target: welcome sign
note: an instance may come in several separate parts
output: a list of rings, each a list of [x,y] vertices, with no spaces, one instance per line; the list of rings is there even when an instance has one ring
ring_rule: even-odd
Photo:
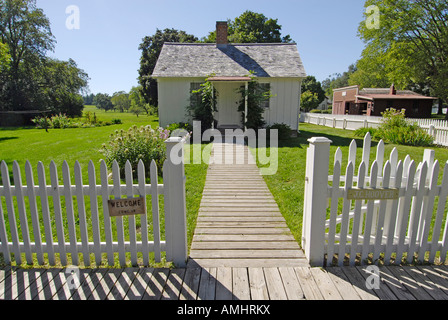
[[[120,199],[108,200],[109,215],[112,217],[130,216],[137,215],[142,215],[146,214],[146,200],[143,196],[138,198],[132,198]]]

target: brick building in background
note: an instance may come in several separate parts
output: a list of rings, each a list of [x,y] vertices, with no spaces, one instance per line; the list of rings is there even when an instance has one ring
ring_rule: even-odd
[[[358,85],[334,89],[333,100],[333,114],[365,115],[370,116],[381,116],[382,112],[389,108],[393,108],[399,110],[406,109],[406,117],[413,118],[430,118],[434,102],[438,98],[424,96],[408,90],[396,90],[394,84],[389,88],[365,88],[361,90]]]

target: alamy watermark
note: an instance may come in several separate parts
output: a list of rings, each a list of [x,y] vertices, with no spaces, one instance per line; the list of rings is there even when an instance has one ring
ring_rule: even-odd
[[[75,266],[70,266],[72,267],[67,267],[65,271],[66,279],[66,284],[70,290],[74,290],[78,288],[80,285],[80,270],[79,268]]]
[[[366,10],[367,19],[366,20],[366,25],[367,29],[380,29],[380,19],[381,21],[380,15],[380,11],[379,7],[375,5],[372,5],[366,8]]]
[[[240,129],[226,129],[224,136],[219,130],[211,129],[206,130],[202,133],[201,126],[201,122],[195,121],[193,124],[192,145],[191,147],[192,157],[185,157],[184,164],[201,164],[207,162],[210,164],[223,164],[227,165],[236,164],[256,164],[260,164],[260,173],[263,175],[273,175],[277,173],[278,167],[278,130],[269,130],[269,145],[268,142],[268,132],[264,129],[255,130],[251,129],[244,130]],[[180,150],[183,146],[180,144],[173,148],[169,157],[174,164],[180,164],[182,159],[180,156]],[[190,134],[185,130],[179,129],[172,132],[171,137],[183,137]],[[214,143],[202,148],[202,143],[212,141],[212,138]],[[244,152],[246,144],[248,148],[248,153]],[[212,147],[214,151],[210,157]]]
[[[366,279],[365,285],[368,290],[379,290],[380,288],[380,268],[374,265],[369,265],[371,266],[367,266],[365,270],[369,275]]]
[[[69,16],[67,16],[65,25],[68,30],[79,30],[80,28],[80,10],[78,6],[74,5],[70,5],[66,7],[66,11],[64,12]]]

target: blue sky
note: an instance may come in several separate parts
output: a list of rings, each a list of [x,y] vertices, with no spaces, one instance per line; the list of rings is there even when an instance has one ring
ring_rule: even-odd
[[[78,66],[90,75],[89,88],[92,93],[113,93],[120,90],[128,91],[138,83],[139,60],[141,53],[138,48],[144,36],[153,35],[157,29],[174,28],[202,38],[215,29],[216,21],[233,19],[247,10],[262,13],[269,18],[276,18],[282,27],[282,35],[289,34],[296,43],[308,75],[314,75],[320,81],[326,79],[329,75],[346,71],[349,65],[357,61],[365,44],[357,37],[357,29],[363,18],[364,1],[360,0],[288,0],[228,0],[224,1],[210,0],[156,0],[37,0],[37,6],[42,9],[50,20],[52,31],[56,38],[57,44],[54,52],[48,54],[63,61],[71,58],[77,62]],[[66,13],[66,8],[71,5],[79,7],[80,29],[69,30],[66,26],[66,21],[70,15]]]

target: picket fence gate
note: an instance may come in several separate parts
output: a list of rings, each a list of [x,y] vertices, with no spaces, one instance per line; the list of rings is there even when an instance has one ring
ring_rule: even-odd
[[[142,253],[142,261],[145,266],[149,265],[149,253],[153,251],[155,262],[161,262],[161,252],[166,252],[166,259],[181,267],[186,265],[187,253],[185,188],[185,178],[183,156],[183,147],[185,139],[171,138],[166,141],[167,157],[163,167],[163,184],[158,184],[158,175],[156,163],[152,161],[150,168],[150,184],[146,184],[145,169],[143,162],[139,162],[137,171],[138,183],[134,184],[132,168],[129,160],[125,166],[125,184],[121,184],[120,169],[116,160],[112,166],[112,175],[113,183],[109,184],[109,175],[106,163],[101,160],[100,169],[101,184],[97,186],[95,168],[91,160],[88,166],[88,185],[83,185],[82,170],[78,160],[74,166],[75,185],[71,183],[70,168],[65,160],[62,166],[62,185],[60,185],[58,171],[54,161],[50,165],[50,185],[47,185],[47,178],[43,163],[39,162],[37,166],[38,185],[34,183],[33,168],[28,160],[25,165],[25,171],[27,186],[23,185],[20,168],[17,162],[13,162],[13,185],[11,185],[9,169],[4,161],[0,165],[3,184],[0,188],[0,247],[5,263],[10,264],[14,259],[17,265],[22,264],[23,253],[27,264],[33,264],[33,254],[35,254],[38,264],[56,266],[56,253],[64,267],[69,264],[67,253],[71,258],[70,265],[78,266],[82,263],[78,254],[82,254],[84,266],[92,266],[91,253],[97,267],[103,263],[101,255],[106,254],[109,267],[117,264],[113,255],[118,253],[119,264],[124,268],[127,264],[126,254],[130,254],[131,262],[135,267],[138,263],[138,253]],[[152,221],[149,221],[149,215],[140,215],[141,241],[137,241],[136,216],[120,217],[110,217],[107,203],[111,196],[115,199],[133,198],[137,195],[141,197],[151,196],[151,201]],[[159,195],[163,195],[165,222],[165,241],[161,241],[161,231],[159,203]],[[124,219],[128,219],[129,237],[125,237]],[[101,198],[103,217],[101,222],[99,211],[99,198]],[[153,230],[153,241],[148,240],[150,223]],[[115,219],[116,239],[113,239],[112,220]],[[171,151],[182,161],[172,161]],[[86,209],[86,196],[90,205],[90,213]],[[56,233],[55,238],[51,224],[55,225]],[[61,198],[65,198],[65,206],[61,206]],[[5,211],[2,204],[2,196],[6,205]],[[34,243],[30,239],[30,232],[33,233]],[[53,210],[49,211],[51,198]],[[43,231],[39,222],[43,220]],[[79,234],[77,230],[75,224],[79,224]],[[27,197],[28,206],[24,203]],[[89,241],[89,233],[93,239]]]
[[[422,163],[417,164],[409,155],[403,160],[398,161],[398,152],[395,147],[384,164],[384,144],[381,140],[377,147],[376,158],[370,166],[371,137],[368,133],[364,139],[364,143],[361,162],[355,175],[357,143],[354,139],[350,145],[345,176],[342,166],[342,153],[339,147],[335,153],[333,172],[329,176],[330,139],[319,137],[310,139],[307,154],[302,244],[307,258],[311,265],[316,266],[330,265],[335,262],[342,267],[346,258],[351,264],[371,262],[378,263],[381,258],[386,265],[401,263],[403,256],[409,264],[415,261],[434,263],[437,252],[441,263],[446,260],[448,248],[448,220],[446,216],[446,205],[448,193],[448,163],[444,164],[443,178],[440,186],[438,183],[441,164],[434,159],[434,150],[425,150]],[[377,191],[373,197],[358,198],[348,195],[357,190]],[[389,194],[396,193],[396,197],[384,197],[385,192]]]

